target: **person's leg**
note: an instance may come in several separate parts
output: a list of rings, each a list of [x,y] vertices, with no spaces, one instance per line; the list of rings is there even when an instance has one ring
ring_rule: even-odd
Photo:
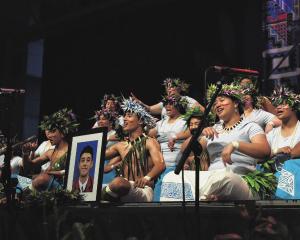
[[[128,182],[130,183],[131,187],[129,191],[125,196],[121,197],[121,202],[149,202],[153,201],[153,190],[151,187],[147,186],[146,186],[143,188],[135,187],[133,181]]]
[[[33,179],[32,183],[32,187],[37,190],[45,190],[49,184],[50,181],[53,180],[49,175],[45,173],[43,173],[39,174],[35,179]]]
[[[113,201],[118,201],[120,197],[125,196],[129,191],[131,187],[129,181],[121,177],[116,177],[113,181],[109,183],[109,185],[104,188],[103,187],[102,196],[102,200]]]
[[[216,171],[210,175],[210,176],[203,189],[203,195],[209,199],[224,200],[255,200],[251,190],[246,182],[242,178],[242,177],[228,169],[222,171]]]

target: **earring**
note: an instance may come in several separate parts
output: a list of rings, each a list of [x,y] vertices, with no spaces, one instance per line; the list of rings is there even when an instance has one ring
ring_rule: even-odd
[[[238,111],[238,109],[236,107],[235,110],[236,114]]]

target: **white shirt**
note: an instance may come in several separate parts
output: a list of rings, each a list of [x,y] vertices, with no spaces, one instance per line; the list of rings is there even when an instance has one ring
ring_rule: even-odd
[[[271,113],[265,111],[261,109],[253,109],[253,110],[246,118],[244,114],[242,115],[244,119],[248,119],[246,120],[257,123],[261,128],[265,129],[265,126],[275,118],[275,117],[276,116]]]
[[[87,179],[84,183],[80,183],[82,182],[78,179],[79,183],[79,186],[80,192],[84,192],[86,188],[86,186],[88,182],[89,178],[87,178]]]
[[[208,170],[213,170],[225,168],[221,155],[223,148],[233,141],[240,141],[250,143],[253,137],[258,134],[265,134],[262,128],[257,124],[253,122],[249,122],[248,120],[244,119],[239,125],[232,130],[228,132],[223,131],[222,125],[218,124],[214,125],[215,130],[220,134],[212,140],[207,138],[207,150],[209,154],[210,160],[210,165]],[[235,173],[240,174],[245,174],[250,171],[254,171],[258,160],[235,149],[231,155],[232,165],[227,164]]]
[[[298,120],[294,130],[294,131],[291,135],[287,137],[283,137],[281,134],[281,126],[278,127],[271,130],[267,135],[267,139],[272,150],[288,146],[292,148],[299,142],[300,142],[300,123]]]
[[[167,167],[174,166],[176,165],[176,158],[180,151],[180,148],[184,140],[178,140],[175,142],[174,149],[173,151],[170,150],[168,146],[168,141],[171,136],[185,130],[187,126],[186,125],[186,121],[179,117],[172,123],[168,123],[168,116],[167,119],[161,120],[156,123],[157,137],[158,135],[157,139],[160,144],[162,153]]]
[[[43,141],[36,150],[35,153],[36,156],[40,156],[42,155],[49,150],[51,150],[55,148],[55,146],[51,144],[49,140],[45,141]],[[41,166],[41,171],[44,172],[50,165],[50,161],[47,162]]]

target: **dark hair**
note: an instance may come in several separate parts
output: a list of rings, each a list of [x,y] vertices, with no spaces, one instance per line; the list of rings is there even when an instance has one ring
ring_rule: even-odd
[[[93,148],[91,146],[87,145],[88,146],[84,147],[80,153],[80,159],[81,157],[84,153],[90,153],[92,157],[92,161],[93,159]]]
[[[193,115],[195,116],[192,115],[187,121],[187,126],[189,127],[191,119],[195,118],[201,121],[202,119],[202,117],[200,116]]]

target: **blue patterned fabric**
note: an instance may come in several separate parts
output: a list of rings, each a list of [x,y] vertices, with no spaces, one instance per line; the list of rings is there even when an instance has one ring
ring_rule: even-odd
[[[155,184],[154,190],[154,194],[153,201],[155,202],[159,202],[160,200],[161,192],[162,180],[165,175],[170,172],[175,170],[175,167],[166,167],[166,169],[161,174],[158,178]]]
[[[175,199],[179,201],[182,201],[183,197],[182,190],[182,185],[181,183],[167,182],[163,182],[161,186],[161,197]],[[190,184],[185,183],[185,199],[188,201],[193,201],[194,199],[194,198]]]
[[[278,179],[278,184],[275,196],[280,199],[300,199],[300,159],[291,159],[293,160],[289,160],[285,161],[281,171],[276,173],[275,175]]]

